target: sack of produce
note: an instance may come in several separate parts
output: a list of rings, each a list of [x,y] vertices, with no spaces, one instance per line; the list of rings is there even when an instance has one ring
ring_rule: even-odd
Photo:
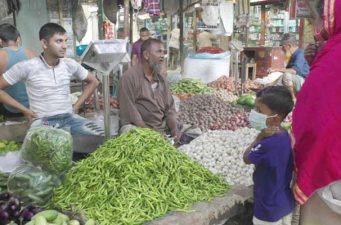
[[[63,130],[50,127],[46,126],[31,128],[26,136],[21,150],[22,154],[22,159],[30,162],[53,174],[59,175],[64,173],[71,167],[72,163],[73,144],[72,140],[72,136],[67,132]]]
[[[60,184],[59,180],[56,176],[52,175],[45,171],[39,168],[29,164],[23,164],[11,173],[8,179],[8,191],[22,198],[24,202],[29,203],[33,203],[37,205],[42,205],[46,203],[51,197],[53,193],[53,188]]]

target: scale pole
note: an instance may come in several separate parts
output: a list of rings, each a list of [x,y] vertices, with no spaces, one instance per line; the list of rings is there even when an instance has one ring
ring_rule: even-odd
[[[102,74],[102,86],[104,105],[104,124],[105,138],[106,140],[110,139],[111,135],[111,131],[110,127],[111,123],[110,118],[110,88],[109,75],[106,75]]]

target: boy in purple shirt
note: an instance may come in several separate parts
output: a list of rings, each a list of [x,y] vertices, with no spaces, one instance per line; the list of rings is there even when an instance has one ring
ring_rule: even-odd
[[[291,140],[288,132],[281,127],[281,123],[293,107],[293,100],[290,92],[286,87],[280,86],[273,86],[262,89],[256,95],[256,100],[255,109],[251,111],[249,118],[251,126],[261,131],[249,148],[244,152],[244,160],[246,164],[255,164],[255,170],[253,175],[254,187],[254,210],[253,225],[290,225],[292,212],[295,206],[294,198],[290,186],[292,178],[293,166],[293,161],[291,144]]]

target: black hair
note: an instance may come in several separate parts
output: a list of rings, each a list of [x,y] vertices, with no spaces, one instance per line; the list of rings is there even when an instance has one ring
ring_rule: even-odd
[[[141,54],[143,55],[144,51],[149,50],[150,50],[151,46],[151,45],[156,43],[158,44],[162,44],[162,42],[158,39],[152,38],[150,38],[144,41],[143,42],[141,46]],[[142,58],[144,60],[143,56]]]
[[[49,40],[53,35],[58,34],[65,34],[66,32],[66,31],[61,25],[54,23],[46,23],[40,28],[39,35],[39,39],[42,40],[42,39]]]
[[[17,41],[18,37],[20,37],[20,33],[18,31],[15,26],[11,25],[12,24],[5,23],[0,25],[0,39],[4,42],[6,43],[10,41]]]
[[[148,28],[144,27],[142,27],[139,32],[141,33],[144,32],[149,32]]]
[[[284,119],[292,110],[294,104],[292,96],[288,88],[283,86],[271,86],[265,88],[261,90],[256,93],[256,96],[259,101],[267,106],[271,110],[275,113],[279,115]]]
[[[292,33],[286,33],[284,34],[283,35],[281,41],[281,45],[288,44],[293,45],[291,46],[296,46],[297,44],[296,35]]]

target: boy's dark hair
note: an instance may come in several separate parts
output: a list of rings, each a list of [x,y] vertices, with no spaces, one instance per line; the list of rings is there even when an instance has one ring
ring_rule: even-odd
[[[0,25],[0,38],[2,41],[8,43],[6,42],[13,41],[17,41],[18,37],[20,37],[20,33],[18,31],[15,26],[11,25],[12,24],[5,23]]]
[[[152,38],[150,38],[146,40],[142,43],[141,48],[141,52],[143,55],[143,52],[150,49],[152,44],[156,43],[158,44],[162,44],[162,42],[158,39]],[[142,56],[143,60],[145,59]]]
[[[43,39],[48,40],[55,34],[65,34],[66,32],[66,31],[61,25],[54,23],[47,23],[41,27],[39,33],[39,39],[41,40]]]
[[[144,27],[142,27],[139,32],[141,33],[144,32],[149,32],[148,28]]]
[[[281,116],[283,120],[291,111],[292,111],[294,103],[293,102],[292,96],[290,92],[286,87],[282,86],[271,86],[263,89],[257,92],[256,96],[259,101],[267,106],[275,113]]]

